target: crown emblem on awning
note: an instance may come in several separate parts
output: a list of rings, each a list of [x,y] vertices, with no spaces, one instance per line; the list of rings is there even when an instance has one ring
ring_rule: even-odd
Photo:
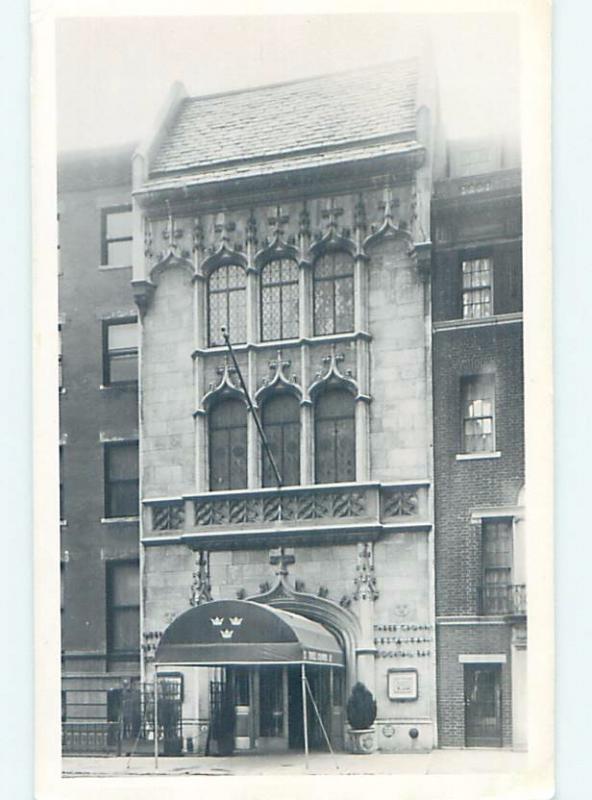
[[[213,617],[215,618],[210,618],[212,625],[216,626],[220,626],[222,625],[224,621],[224,617]]]
[[[242,622],[242,618],[240,617],[230,617],[230,623],[234,626],[240,626]]]
[[[222,638],[225,639],[231,639],[234,633],[235,632],[231,629],[222,629],[220,632]]]

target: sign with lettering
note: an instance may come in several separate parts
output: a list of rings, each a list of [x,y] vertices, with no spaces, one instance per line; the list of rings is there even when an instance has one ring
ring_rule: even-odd
[[[405,700],[416,700],[418,696],[418,673],[416,669],[390,669],[387,674],[387,694],[390,700],[402,701]]]

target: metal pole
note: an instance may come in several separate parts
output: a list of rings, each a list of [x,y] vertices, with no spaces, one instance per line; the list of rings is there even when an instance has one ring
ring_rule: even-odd
[[[252,402],[237,361],[226,329],[223,327],[221,330],[235,369],[238,375],[241,386],[246,398],[247,406],[255,421],[258,432],[274,473],[278,488],[282,487],[282,479],[260,421]]]
[[[306,687],[307,685],[305,669],[305,664],[301,663],[301,679],[302,693],[303,715],[304,748],[305,752],[305,767],[308,771],[309,762],[308,761],[309,752],[308,747],[307,711],[307,692]]]
[[[329,751],[334,761],[336,769],[339,770],[339,766],[336,759],[329,737],[326,730],[319,710],[313,695],[309,682],[306,679],[306,684],[311,701],[325,739],[328,746]]]
[[[154,688],[154,765],[156,772],[158,769],[158,699],[158,677],[157,668],[155,665]]]

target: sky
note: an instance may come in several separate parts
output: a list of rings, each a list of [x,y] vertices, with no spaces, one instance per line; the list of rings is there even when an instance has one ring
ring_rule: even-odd
[[[519,33],[517,19],[510,14],[455,14],[420,16],[375,13],[369,14],[233,16],[72,18],[57,20],[56,41],[58,150],[85,149],[139,141],[148,133],[173,81],[180,80],[192,96],[274,83],[395,60],[416,49],[418,39],[427,31],[436,65],[443,121],[449,137],[476,136],[516,128],[519,115]]]

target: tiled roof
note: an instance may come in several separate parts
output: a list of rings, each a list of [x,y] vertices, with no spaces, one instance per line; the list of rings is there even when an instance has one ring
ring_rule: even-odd
[[[203,173],[204,181],[224,179],[224,175],[215,177],[224,167],[249,165],[248,171],[254,175],[268,172],[271,162],[291,158],[300,162],[299,166],[308,166],[307,151],[311,154],[311,161],[330,158],[332,151],[342,161],[348,147],[358,144],[357,151],[365,142],[370,149],[386,138],[411,139],[416,123],[418,76],[418,63],[415,58],[354,71],[220,95],[188,98],[182,101],[172,126],[156,153],[150,169],[152,179],[164,178],[174,172],[189,171]]]

